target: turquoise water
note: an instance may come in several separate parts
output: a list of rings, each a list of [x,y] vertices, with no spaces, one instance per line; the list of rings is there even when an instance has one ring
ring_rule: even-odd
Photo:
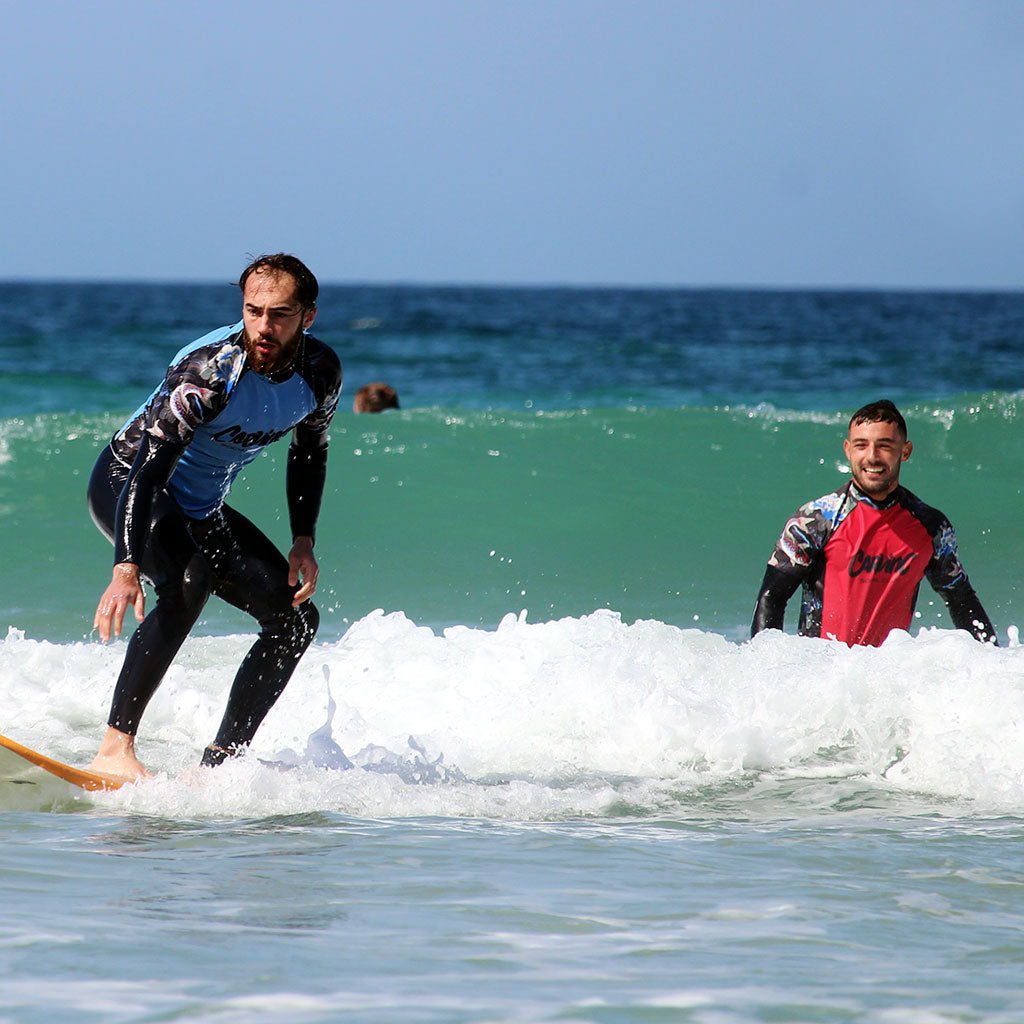
[[[456,623],[495,626],[506,613],[527,610],[532,620],[557,619],[611,607],[629,620],[648,617],[681,626],[695,623],[738,640],[746,634],[764,565],[784,521],[803,501],[832,489],[844,480],[843,420],[852,410],[805,412],[763,407],[603,408],[544,411],[407,409],[372,417],[341,413],[332,433],[329,478],[318,539],[324,638],[335,638],[372,610],[399,611],[432,628]],[[39,638],[74,640],[89,633],[97,583],[109,570],[110,551],[84,512],[84,487],[97,452],[122,420],[119,414],[40,413],[6,420],[0,428],[0,503],[8,522],[8,542],[40,553],[50,585],[38,588],[3,587],[7,622]],[[1018,395],[990,393],[904,405],[917,449],[903,473],[906,484],[944,510],[957,528],[963,561],[1000,633],[1019,621],[1018,576],[1005,568],[1021,561]],[[233,502],[287,545],[282,448],[259,460],[233,492]],[[247,630],[247,620],[215,602],[208,606],[203,631]],[[943,605],[926,589],[919,604],[920,625],[949,624]]]
[[[247,642],[248,622],[212,602],[144,718],[138,747],[157,779],[107,795],[0,784],[0,883],[8,913],[0,935],[0,1015],[14,1021],[829,1021],[1016,1021],[1024,1018],[1020,991],[1024,753],[1019,578],[1021,295],[326,288],[316,332],[342,353],[348,395],[371,378],[395,384],[404,408],[375,417],[338,413],[319,539],[321,633],[245,759],[213,772],[195,771]],[[224,286],[0,285],[5,328],[0,369],[0,508],[4,514],[0,681],[6,734],[78,765],[89,762],[102,728],[124,641],[103,648],[88,631],[111,556],[84,509],[84,482],[98,450],[185,340],[236,317],[237,296]],[[841,440],[850,411],[883,394],[901,403],[916,447],[903,481],[953,519],[965,565],[1001,637],[998,651],[952,631],[940,601],[923,590],[914,627],[877,650],[841,648],[790,633],[746,637],[764,562],[787,515],[844,479]],[[232,496],[283,544],[283,451],[259,459]]]

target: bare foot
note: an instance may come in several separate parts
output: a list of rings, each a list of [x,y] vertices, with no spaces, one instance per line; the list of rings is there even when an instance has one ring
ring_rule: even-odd
[[[88,770],[134,782],[146,778],[151,778],[152,774],[137,760],[134,750],[134,737],[109,726],[97,753]]]

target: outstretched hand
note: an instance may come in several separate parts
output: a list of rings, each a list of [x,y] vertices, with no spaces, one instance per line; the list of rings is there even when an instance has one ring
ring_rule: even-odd
[[[313,538],[306,536],[295,537],[289,556],[289,586],[297,587],[301,580],[302,585],[294,594],[292,606],[296,608],[311,597],[316,590],[319,567],[313,552]]]
[[[136,620],[142,623],[145,612],[145,595],[139,576],[138,565],[126,562],[114,566],[112,580],[102,595],[96,610],[93,628],[98,629],[102,642],[107,642],[112,634],[118,638],[121,634],[125,615],[129,606],[133,607]]]

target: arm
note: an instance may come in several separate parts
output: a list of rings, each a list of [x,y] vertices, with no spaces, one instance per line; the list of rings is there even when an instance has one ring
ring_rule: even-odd
[[[301,424],[295,428],[288,452],[286,474],[286,492],[292,538],[305,536],[314,540],[326,477],[328,442],[326,430],[316,431],[305,428]]]
[[[167,483],[183,448],[170,442],[156,440],[147,432],[143,432],[140,447],[120,497],[116,513],[114,538],[115,562],[111,581],[98,602],[93,624],[104,642],[121,634],[125,615],[129,606],[133,608],[136,620],[141,622],[144,616],[145,598],[139,575],[141,555],[148,534],[154,497]]]
[[[766,570],[755,606],[751,632],[751,637],[766,629],[783,629],[785,608],[789,600],[801,584],[801,576],[769,565]]]
[[[934,554],[925,571],[926,578],[945,603],[955,628],[969,631],[979,642],[998,644],[995,630],[968,578],[960,560],[955,533],[949,521],[943,516],[933,536]]]
[[[342,367],[334,351],[308,335],[302,352],[309,360],[302,371],[317,397],[318,404],[315,411],[295,427],[288,453],[286,476],[286,491],[293,544],[289,557],[289,584],[296,587],[301,579],[302,585],[294,595],[293,606],[297,606],[315,593],[318,568],[313,549],[326,476],[329,425],[337,407],[342,384]]]
[[[939,592],[947,607],[955,627],[970,632],[978,641],[998,646],[996,631],[968,579],[964,577],[954,585]]]
[[[293,545],[289,554],[289,586],[297,586],[301,579],[302,585],[294,594],[293,607],[297,607],[315,593],[318,574],[318,564],[313,553],[316,529],[326,476],[327,452],[327,430],[311,430],[300,424],[295,430],[288,452],[286,475],[286,490]]]
[[[156,438],[149,431],[143,431],[136,456],[121,494],[116,511],[114,540],[115,563],[129,562],[140,565],[141,553],[148,538],[153,504],[156,495],[166,487],[185,446]]]
[[[785,608],[790,598],[805,580],[820,557],[846,503],[845,490],[803,505],[786,523],[769,560],[755,606],[751,636],[765,629],[783,629]]]

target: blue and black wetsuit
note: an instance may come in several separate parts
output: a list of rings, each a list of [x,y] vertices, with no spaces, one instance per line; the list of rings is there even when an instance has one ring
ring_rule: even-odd
[[[314,537],[326,475],[327,429],[337,405],[343,373],[334,350],[304,332],[293,364],[277,375],[260,375],[247,365],[242,323],[211,332],[177,353],[163,382],[111,440],[98,459],[89,482],[88,500],[93,519],[115,546],[115,564],[133,562],[154,587],[157,602],[133,634],[115,690],[108,725],[134,736],[145,708],[212,593],[253,616],[260,624],[259,636],[237,672],[218,734],[203,762],[214,763],[247,745],[282,691],[316,632],[320,616],[310,600],[293,609],[288,560],[254,524],[224,502],[236,475],[269,444],[292,431],[287,463],[286,488],[292,537]]]

